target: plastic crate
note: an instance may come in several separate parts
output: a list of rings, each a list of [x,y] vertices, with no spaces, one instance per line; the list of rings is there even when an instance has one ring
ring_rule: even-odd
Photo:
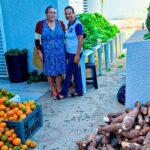
[[[21,138],[23,144],[26,140],[31,138],[42,126],[43,125],[42,112],[42,106],[40,105],[28,115],[27,116],[25,119],[19,122],[15,121],[3,121],[6,122],[7,126],[10,128],[14,128],[16,133],[19,138]]]
[[[11,102],[21,102],[20,96],[16,94],[13,98],[10,99]]]

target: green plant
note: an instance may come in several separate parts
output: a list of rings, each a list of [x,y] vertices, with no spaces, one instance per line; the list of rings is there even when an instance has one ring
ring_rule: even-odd
[[[144,36],[144,40],[150,39],[150,31],[148,34],[147,32]]]
[[[106,69],[107,72],[110,72],[111,70],[110,66],[109,68]]]
[[[28,53],[28,51],[29,50],[25,49],[20,50],[16,48],[17,49],[11,49],[6,52],[5,55],[13,56],[14,55],[23,55]]]
[[[146,9],[148,10],[146,22],[146,26],[150,33],[150,4],[149,7]]]
[[[127,56],[123,53],[122,53],[117,57],[120,59],[125,58]]]
[[[121,65],[116,66],[119,68],[123,68],[123,67],[122,63]]]
[[[149,32],[144,35],[143,39],[145,40],[150,39],[150,4],[149,7],[147,9],[148,11],[146,21],[146,26]]]

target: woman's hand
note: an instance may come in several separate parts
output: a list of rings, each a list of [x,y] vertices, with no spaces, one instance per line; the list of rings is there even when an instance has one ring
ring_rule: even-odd
[[[78,38],[78,45],[77,54],[76,54],[74,59],[74,63],[79,63],[80,59],[80,54],[82,46],[83,36],[84,35],[79,35],[77,36]]]
[[[76,54],[74,59],[74,63],[79,63],[80,59],[80,54]]]
[[[43,60],[43,54],[39,49],[37,52],[39,57],[41,60],[42,62]]]

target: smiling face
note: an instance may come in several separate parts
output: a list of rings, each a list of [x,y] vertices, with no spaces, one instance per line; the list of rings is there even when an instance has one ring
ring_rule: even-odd
[[[75,13],[71,10],[73,9],[65,9],[65,13],[66,19],[70,22],[72,22],[75,18]]]
[[[48,20],[50,21],[54,21],[56,17],[56,9],[54,8],[50,8],[49,10],[48,8],[46,15]]]

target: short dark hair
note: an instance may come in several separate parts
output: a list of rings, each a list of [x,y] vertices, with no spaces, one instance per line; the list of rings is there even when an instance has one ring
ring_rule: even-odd
[[[65,6],[65,11],[67,9],[71,9],[73,13],[75,13],[74,8],[71,6],[67,6],[66,8]]]
[[[48,10],[52,8],[57,9],[55,7],[50,5],[51,6],[48,6],[45,10],[45,14],[47,14]]]

